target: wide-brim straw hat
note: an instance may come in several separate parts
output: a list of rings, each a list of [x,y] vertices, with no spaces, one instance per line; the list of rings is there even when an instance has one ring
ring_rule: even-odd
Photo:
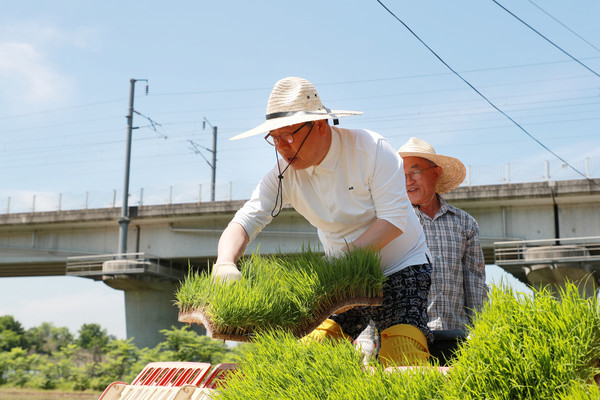
[[[278,81],[275,85],[270,95],[267,106],[266,113],[266,121],[260,125],[252,129],[231,138],[230,140],[235,140],[253,136],[287,126],[305,122],[326,119],[330,119],[337,120],[338,118],[362,114],[362,112],[341,110],[331,110],[324,106],[315,88],[312,83],[305,79],[296,77],[288,77]]]
[[[402,158],[411,156],[424,158],[431,161],[442,168],[442,174],[436,186],[435,191],[440,194],[449,192],[457,187],[464,181],[466,174],[466,169],[463,163],[459,160],[453,157],[437,154],[434,149],[430,144],[419,138],[411,137],[406,143],[399,148],[398,153]]]

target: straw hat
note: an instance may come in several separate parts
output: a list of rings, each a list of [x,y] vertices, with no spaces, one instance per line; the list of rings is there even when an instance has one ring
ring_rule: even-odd
[[[269,132],[276,129],[287,126],[305,122],[326,119],[333,119],[337,125],[337,118],[362,114],[363,112],[339,110],[331,110],[323,105],[317,92],[312,83],[305,79],[294,77],[287,77],[277,82],[272,91],[269,98],[266,111],[266,122],[255,128],[231,138],[230,140],[235,140],[250,137],[259,134]]]
[[[434,148],[428,143],[418,138],[411,137],[406,143],[399,148],[398,153],[402,158],[411,156],[424,158],[431,161],[442,168],[442,174],[436,186],[435,191],[440,194],[449,192],[457,187],[464,181],[466,174],[466,169],[463,163],[459,160],[453,157],[436,154]]]

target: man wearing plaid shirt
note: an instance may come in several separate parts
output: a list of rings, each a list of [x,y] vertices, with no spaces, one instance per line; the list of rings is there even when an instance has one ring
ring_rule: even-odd
[[[406,187],[409,198],[425,232],[427,244],[432,254],[432,281],[428,302],[429,328],[433,330],[465,330],[475,312],[480,311],[487,297],[487,287],[485,283],[485,266],[483,253],[480,246],[478,225],[474,218],[466,212],[448,204],[439,194],[449,192],[461,184],[465,177],[466,171],[464,165],[456,158],[437,154],[431,145],[419,138],[411,138],[398,151],[403,160],[406,177]]]

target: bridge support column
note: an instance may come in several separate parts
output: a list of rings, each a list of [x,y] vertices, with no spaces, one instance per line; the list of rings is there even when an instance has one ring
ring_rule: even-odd
[[[107,285],[117,289],[124,290],[126,319],[127,338],[133,338],[133,343],[139,348],[147,347],[152,348],[166,339],[160,332],[160,330],[184,326],[178,319],[178,307],[174,304],[175,294],[178,284],[168,281],[148,281],[129,277],[117,278],[111,278],[103,280]],[[202,335],[206,333],[204,329],[197,325],[193,325],[192,330]]]

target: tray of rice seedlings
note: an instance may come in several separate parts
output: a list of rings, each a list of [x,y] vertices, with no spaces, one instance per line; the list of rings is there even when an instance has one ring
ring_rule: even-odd
[[[191,273],[182,283],[176,294],[176,303],[179,308],[179,322],[202,324],[213,339],[240,341],[250,341],[257,332],[273,329],[284,329],[299,338],[309,333],[332,314],[339,313],[356,306],[381,306],[384,279],[378,253],[363,248],[335,257],[325,257],[308,249],[294,256],[280,254],[262,256],[256,253],[240,261],[242,277],[239,281],[223,283],[212,279],[209,272]]]

